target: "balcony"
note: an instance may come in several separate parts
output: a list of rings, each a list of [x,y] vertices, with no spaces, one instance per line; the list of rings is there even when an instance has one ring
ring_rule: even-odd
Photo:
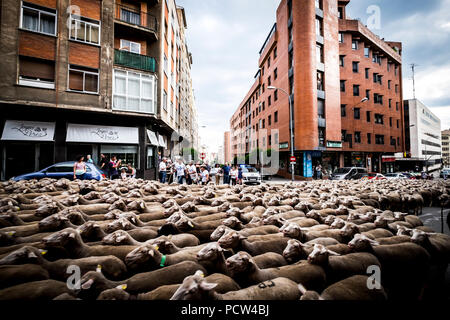
[[[137,27],[142,30],[150,31],[156,35],[158,29],[158,25],[157,18],[151,14],[136,9],[116,3],[115,6],[115,17],[116,21],[120,21],[121,24],[130,26]]]
[[[117,65],[130,68],[152,72],[156,72],[156,59],[151,57],[130,52],[122,50],[115,49],[114,64]]]

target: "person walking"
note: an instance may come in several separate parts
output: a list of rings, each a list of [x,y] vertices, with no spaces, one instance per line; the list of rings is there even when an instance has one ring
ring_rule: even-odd
[[[238,176],[238,171],[236,167],[234,165],[230,171],[231,185],[234,186],[236,185]]]
[[[84,161],[84,157],[82,156],[78,156],[76,162],[74,163],[73,172],[74,173],[73,178],[75,180],[83,180],[85,179],[86,169],[86,164]]]
[[[229,163],[226,163],[225,166],[224,165],[222,169],[223,175],[223,183],[226,184],[230,184],[230,173],[231,167],[230,169]]]
[[[178,184],[183,184],[183,181],[185,177],[185,170],[186,168],[181,158],[180,158],[175,165],[175,167],[177,178]]]
[[[167,159],[164,157],[160,163],[159,166],[159,170],[160,182],[162,183],[166,183],[167,169],[167,164],[166,166]]]
[[[114,180],[119,178],[119,174],[118,170],[120,166],[121,162],[121,160],[117,160],[117,158],[114,154],[111,158],[111,159],[108,166],[109,168],[109,175],[111,180]]]

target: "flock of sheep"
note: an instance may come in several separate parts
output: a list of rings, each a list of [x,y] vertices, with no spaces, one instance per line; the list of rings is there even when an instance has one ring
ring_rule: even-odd
[[[0,299],[59,300],[83,299],[116,300],[323,300],[435,299],[448,294],[444,279],[450,256],[450,237],[425,227],[417,216],[424,206],[449,207],[450,183],[446,181],[399,180],[395,181],[320,181],[250,186],[209,185],[205,186],[164,185],[157,182],[134,179],[96,182],[43,179],[17,182],[9,181],[0,184]]]

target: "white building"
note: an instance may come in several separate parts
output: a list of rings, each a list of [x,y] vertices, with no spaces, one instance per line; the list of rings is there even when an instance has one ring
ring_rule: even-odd
[[[423,162],[423,169],[425,172],[427,167],[429,172],[440,170],[442,161],[441,136],[441,120],[427,107],[417,99],[404,100],[406,139],[406,147],[411,154],[411,158],[416,159]]]

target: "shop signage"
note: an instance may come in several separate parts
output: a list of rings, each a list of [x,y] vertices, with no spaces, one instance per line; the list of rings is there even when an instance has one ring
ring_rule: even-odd
[[[290,163],[292,164],[296,164],[296,157],[290,157]]]
[[[312,152],[308,151],[303,153],[303,173],[304,177],[308,177],[306,178],[312,177],[313,173],[312,166]]]
[[[342,148],[342,141],[327,141],[327,147],[330,148]]]
[[[382,156],[382,161],[383,163],[390,162],[395,162],[396,160],[395,156]]]
[[[149,139],[151,145],[153,145],[158,147],[159,145],[157,137],[155,133],[155,132],[152,131],[147,129],[147,135]]]
[[[76,124],[68,124],[66,141],[69,142],[101,143],[122,144],[139,144],[138,128],[126,127],[99,126]]]
[[[28,141],[54,141],[55,124],[56,123],[23,121],[7,120],[5,124],[1,140]]]
[[[287,149],[289,147],[289,143],[287,142],[285,143],[283,143],[279,144],[279,149]]]

